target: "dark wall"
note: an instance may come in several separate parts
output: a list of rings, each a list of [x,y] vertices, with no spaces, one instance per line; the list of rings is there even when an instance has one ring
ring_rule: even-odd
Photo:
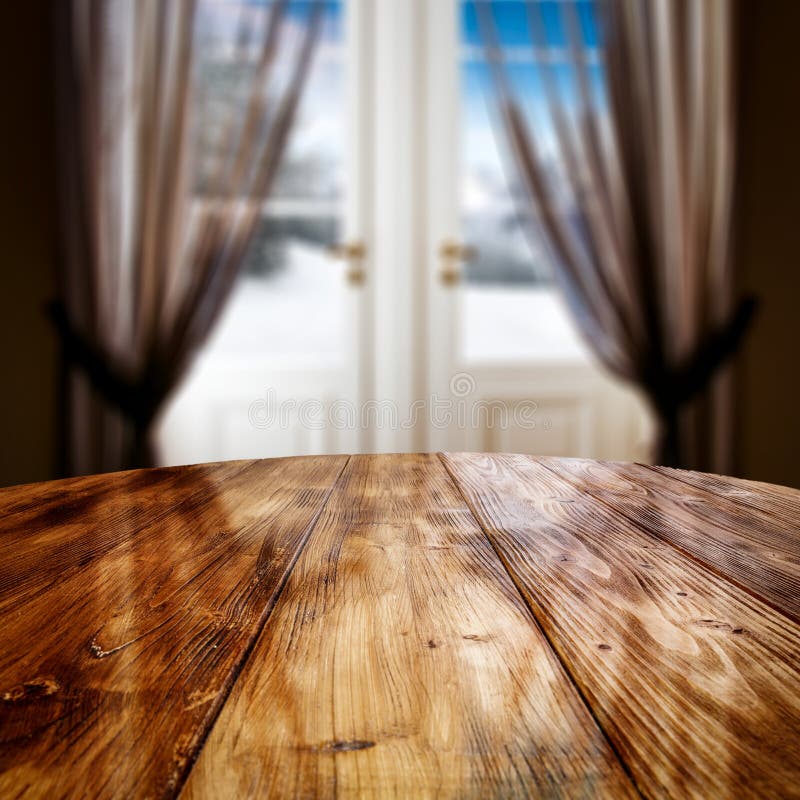
[[[3,175],[0,185],[0,216],[3,232],[0,259],[0,470],[0,485],[47,479],[53,476],[55,448],[55,343],[42,309],[52,294],[51,276],[56,234],[54,197],[55,167],[53,140],[54,116],[52,82],[50,7],[48,2],[15,3],[13,19],[6,8],[2,37],[0,81],[3,116],[1,147]]]
[[[741,182],[741,210],[737,241],[742,284],[760,296],[760,310],[741,359],[740,398],[739,472],[746,477],[800,487],[800,359],[797,351],[800,344],[800,47],[796,38],[800,25],[800,2],[765,1],[744,3],[744,63],[741,137],[742,159]]]

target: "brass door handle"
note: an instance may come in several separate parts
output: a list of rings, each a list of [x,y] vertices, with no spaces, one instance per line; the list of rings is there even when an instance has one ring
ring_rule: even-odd
[[[443,241],[439,251],[442,265],[439,275],[440,279],[445,286],[452,287],[460,281],[461,275],[460,263],[469,261],[477,257],[477,251],[474,247],[461,244],[451,239]]]
[[[354,241],[355,242],[341,243],[330,247],[327,252],[329,256],[335,259],[346,261],[348,266],[345,276],[348,283],[353,286],[358,286],[363,285],[366,279],[366,274],[362,263],[366,255],[366,245],[360,241]]]

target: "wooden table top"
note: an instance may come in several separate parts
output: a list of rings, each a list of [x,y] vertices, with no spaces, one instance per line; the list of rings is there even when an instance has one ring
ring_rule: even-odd
[[[635,465],[508,455],[418,455],[305,457],[146,470],[0,490],[2,541],[0,568],[0,796],[172,797],[550,797],[800,797],[800,491],[721,477]]]

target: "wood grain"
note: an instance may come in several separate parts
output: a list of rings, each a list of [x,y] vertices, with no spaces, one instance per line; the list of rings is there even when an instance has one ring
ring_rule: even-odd
[[[625,772],[556,659],[490,545],[435,456],[353,457],[290,577],[274,611],[194,767],[183,792],[184,797],[508,797],[512,796],[623,797],[635,794]]]
[[[706,491],[713,497],[724,497],[751,508],[766,512],[772,517],[792,526],[796,529],[800,518],[800,490],[778,485],[720,475],[656,466],[647,465],[647,468],[660,475],[666,476]]]
[[[694,797],[800,797],[800,631],[793,621],[673,547],[661,529],[656,537],[649,528],[687,524],[689,530],[697,530],[689,503],[681,515],[670,518],[669,505],[658,506],[641,526],[576,486],[577,469],[559,460],[512,456],[446,455],[444,460],[542,626],[645,796]],[[746,554],[757,567],[761,549],[751,547]],[[605,486],[613,467],[607,466],[602,473]],[[704,520],[707,509],[701,506],[697,514]]]
[[[134,472],[11,489],[1,493],[0,606],[3,624],[0,636],[0,796],[151,797],[174,794],[221,706],[294,561],[347,459],[338,457],[247,462]]]
[[[139,471],[0,490],[0,796],[173,797],[183,788],[187,797],[315,796],[448,797],[568,796],[731,797],[800,797],[800,536],[800,492],[783,487],[643,466],[517,456],[406,456],[304,458]]]
[[[800,516],[790,513],[778,513],[750,496],[747,504],[720,492],[692,486],[690,476],[681,481],[666,473],[657,473],[643,465],[599,462],[577,459],[555,459],[544,462],[578,489],[617,511],[637,525],[666,540],[800,622]]]

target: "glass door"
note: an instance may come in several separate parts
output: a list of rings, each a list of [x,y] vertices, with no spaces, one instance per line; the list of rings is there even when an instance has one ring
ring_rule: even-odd
[[[579,335],[553,281],[553,260],[528,206],[519,202],[519,190],[493,100],[494,95],[476,6],[488,0],[449,0],[429,5],[428,156],[430,210],[428,383],[435,398],[445,398],[454,410],[447,425],[432,428],[428,445],[438,449],[528,452],[536,454],[628,459],[646,455],[647,422],[639,399],[604,373]],[[559,0],[493,0],[491,7],[500,46],[527,117],[543,144],[552,136],[540,72],[543,63],[553,68],[562,89],[569,93],[572,78],[564,18],[565,4]],[[585,55],[599,72],[601,62],[594,19],[594,0],[577,0],[575,5],[583,32]],[[532,45],[531,14],[538,15],[545,42]],[[557,189],[560,166],[554,158],[550,174]]]

